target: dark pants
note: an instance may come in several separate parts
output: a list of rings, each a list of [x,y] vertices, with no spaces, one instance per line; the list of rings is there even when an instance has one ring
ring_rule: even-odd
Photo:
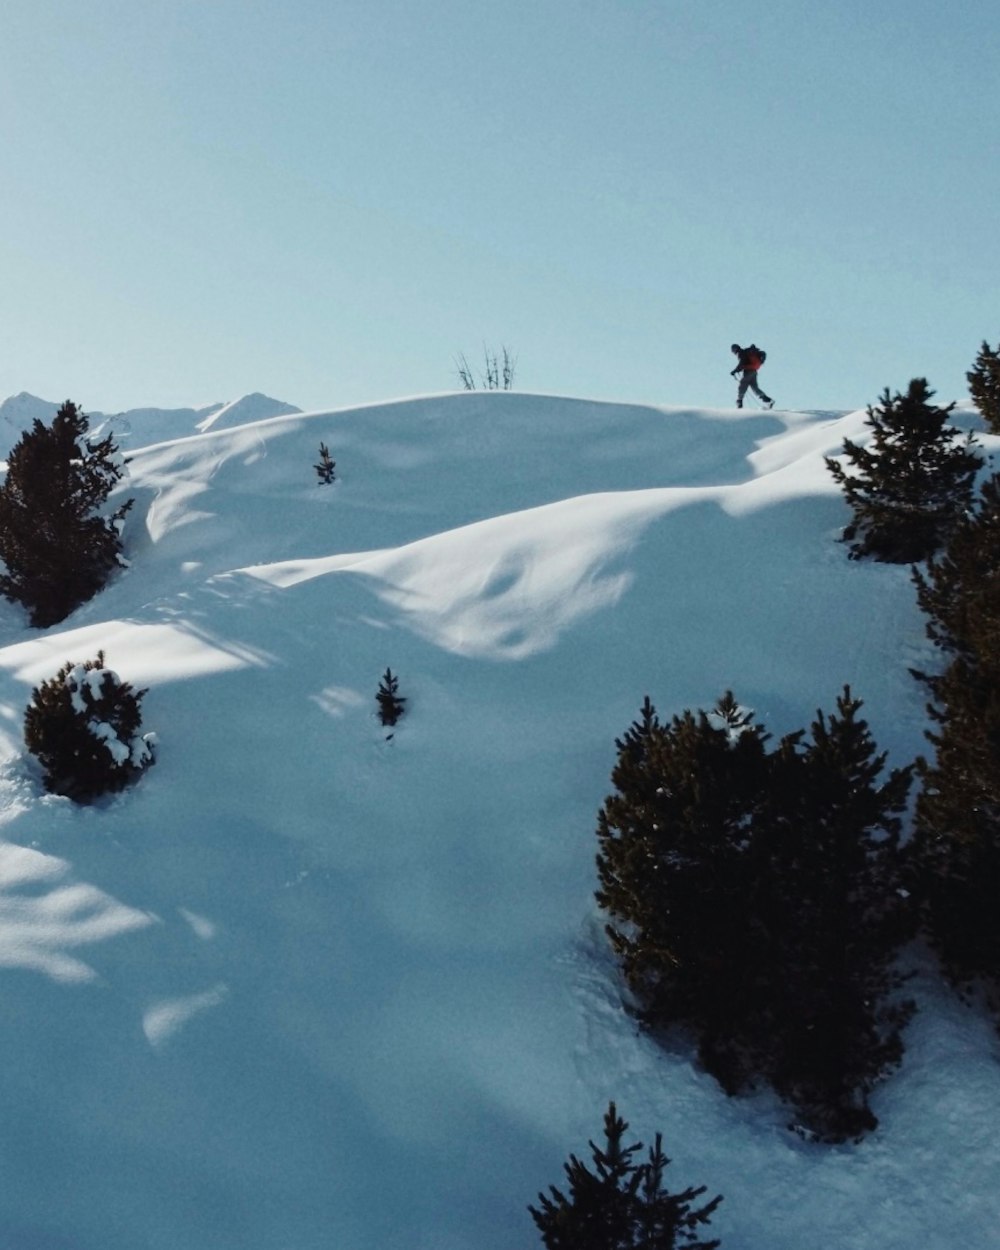
[[[742,373],[739,384],[737,406],[742,406],[745,395],[748,389],[752,390],[764,403],[772,403],[771,399],[759,388],[757,381],[757,370],[746,369]]]

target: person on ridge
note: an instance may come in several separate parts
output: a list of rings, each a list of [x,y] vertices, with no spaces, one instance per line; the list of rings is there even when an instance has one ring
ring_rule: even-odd
[[[731,372],[731,376],[741,373],[736,407],[742,408],[746,392],[749,388],[758,396],[767,408],[773,408],[774,400],[769,397],[759,388],[757,380],[758,371],[766,359],[766,352],[753,344],[745,348],[734,342],[730,349],[738,358],[738,364]]]

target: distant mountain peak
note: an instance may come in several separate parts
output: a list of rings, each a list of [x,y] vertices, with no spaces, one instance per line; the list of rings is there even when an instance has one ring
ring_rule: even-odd
[[[298,414],[303,410],[259,392],[253,392],[223,405],[199,422],[197,428],[202,432],[212,429],[219,429],[274,417]]]
[[[169,408],[143,407],[110,414],[86,409],[92,435],[101,437],[111,432],[118,443],[142,441],[154,443],[208,430],[227,428],[273,417],[299,414],[301,409],[258,392],[252,392],[230,402],[205,405],[198,408]],[[36,419],[49,424],[61,405],[24,392],[0,401],[0,459],[5,458],[24,432],[31,428]]]
[[[6,419],[15,418],[20,418],[26,413],[36,414],[40,416],[55,413],[58,409],[59,405],[44,400],[25,391],[16,394],[0,402],[0,416]]]

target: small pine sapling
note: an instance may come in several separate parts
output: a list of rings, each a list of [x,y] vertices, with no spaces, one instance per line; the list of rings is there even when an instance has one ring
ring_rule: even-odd
[[[691,1205],[706,1192],[706,1186],[688,1188],[676,1195],[663,1188],[663,1174],[670,1161],[663,1153],[660,1133],[648,1151],[648,1162],[637,1163],[634,1158],[642,1149],[641,1141],[625,1146],[623,1139],[628,1127],[611,1101],[604,1117],[604,1148],[590,1142],[593,1170],[574,1155],[563,1165],[568,1184],[568,1195],[551,1185],[548,1195],[539,1192],[538,1205],[528,1208],[548,1250],[703,1250],[717,1250],[719,1240],[699,1240],[699,1227],[707,1224],[722,1199],[721,1194],[697,1209]]]
[[[315,466],[319,479],[319,484],[331,484],[336,480],[335,468],[336,462],[330,457],[329,448],[321,441],[320,446],[320,461]]]
[[[395,726],[404,712],[405,698],[398,695],[398,678],[391,673],[391,669],[387,669],[381,680],[376,696],[379,717],[382,725],[389,727]]]
[[[103,650],[94,659],[81,664],[66,663],[53,678],[36,687],[25,713],[24,732],[26,747],[43,765],[45,789],[83,803],[123,788],[154,761],[155,734],[141,734],[141,703],[146,691],[136,691],[109,669],[105,669]]]

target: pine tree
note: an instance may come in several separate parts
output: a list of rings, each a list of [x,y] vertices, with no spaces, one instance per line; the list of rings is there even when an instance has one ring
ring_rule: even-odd
[[[754,961],[748,906],[749,834],[766,785],[766,733],[752,724],[736,735],[711,724],[706,714],[686,711],[661,727],[648,699],[641,718],[617,744],[620,752],[611,778],[617,792],[607,798],[598,816],[598,902],[611,918],[606,930],[643,1017],[652,1023],[671,1023],[695,1031],[702,1062],[730,1093],[744,1087],[750,1077],[738,1045],[752,981],[748,971]]]
[[[899,1061],[909,1005],[897,1000],[896,953],[911,929],[902,896],[899,835],[912,769],[896,769],[881,781],[886,756],[877,752],[867,725],[857,714],[861,705],[846,688],[829,720],[819,711],[808,742],[803,731],[787,735],[769,755],[764,733],[727,692],[712,716],[687,711],[662,727],[648,698],[641,717],[618,742],[619,755],[611,778],[616,788],[598,813],[598,902],[610,917],[607,932],[644,1022],[693,1037],[702,1066],[731,1094],[767,1081],[795,1108],[804,1127],[827,1141],[856,1136],[875,1125],[866,1098],[874,1083]]]
[[[388,727],[395,726],[403,713],[406,699],[398,695],[398,679],[388,667],[381,680],[376,696],[376,701],[381,724]]]
[[[1000,740],[1000,673],[996,664],[975,664],[957,657],[934,683],[937,702],[931,712],[940,727],[927,734],[936,748],[934,763],[920,761],[922,788],[918,796],[916,817],[917,831],[914,847],[921,896],[926,905],[929,934],[952,980],[963,987],[980,980],[1000,1021]]]
[[[320,461],[314,467],[317,472],[320,484],[332,484],[336,477],[335,468],[336,462],[331,459],[328,447],[322,441],[320,444]]]
[[[590,1141],[593,1171],[573,1154],[564,1166],[568,1184],[568,1194],[553,1186],[538,1196],[539,1205],[528,1208],[548,1250],[673,1250],[677,1247],[689,1247],[693,1250],[717,1250],[719,1240],[703,1241],[697,1239],[699,1226],[707,1224],[722,1199],[720,1195],[695,1210],[691,1205],[707,1191],[704,1185],[673,1195],[663,1188],[663,1174],[670,1162],[662,1152],[661,1134],[657,1134],[646,1163],[636,1163],[633,1158],[643,1149],[641,1141],[625,1146],[623,1140],[628,1127],[611,1102],[604,1116],[604,1148]]]
[[[24,735],[27,748],[42,764],[46,789],[85,804],[104,793],[121,790],[153,762],[154,734],[141,735],[141,703],[146,690],[136,691],[105,666],[103,650],[95,658],[82,664],[66,663],[54,677],[35,688],[25,714]]]
[[[44,627],[56,623],[99,591],[121,559],[120,531],[131,499],[106,518],[99,511],[123,475],[111,436],[91,445],[87,440],[87,417],[69,400],[59,410],[49,427],[37,419],[10,453],[7,476],[0,490],[0,554],[7,571],[0,575],[0,594],[27,607],[33,625]]]
[[[972,370],[966,374],[972,399],[983,417],[988,429],[995,434],[1000,434],[1000,345],[993,351],[984,339]]]
[[[918,604],[927,617],[926,626],[928,637],[948,655],[969,659],[982,654],[982,635],[989,632],[987,622],[996,616],[996,589],[1000,576],[1000,474],[994,474],[985,481],[975,502],[958,520],[943,551],[929,560],[925,572],[914,568],[913,578],[917,591]],[[929,679],[933,691],[935,681]]]
[[[981,978],[1000,1016],[1000,784],[1000,474],[987,480],[975,507],[962,519],[941,556],[928,562],[926,574],[915,573],[918,600],[927,617],[927,633],[947,658],[941,674],[915,674],[925,682],[931,697],[928,710],[935,727],[927,734],[936,751],[934,762],[919,761],[922,788],[917,799],[914,851],[921,896],[926,904],[930,936],[953,980],[962,984]]]
[[[853,473],[841,459],[827,458],[826,465],[841,488],[855,516],[844,532],[853,559],[868,556],[889,563],[911,563],[926,559],[941,546],[971,501],[976,475],[982,464],[971,435],[964,436],[946,424],[954,404],[941,408],[930,404],[933,394],[924,378],[913,378],[905,395],[884,392],[879,407],[867,409],[872,438],[866,447],[845,439],[843,451]]]
[[[754,1020],[761,1033],[753,1039],[771,1085],[796,1108],[805,1126],[816,1136],[832,1142],[856,1137],[876,1126],[866,1098],[875,1084],[902,1060],[902,1029],[912,1012],[912,1005],[898,997],[903,982],[895,964],[899,950],[913,929],[905,901],[900,850],[901,821],[913,768],[894,769],[884,778],[886,753],[878,753],[866,722],[858,716],[861,704],[846,687],[829,719],[819,710],[806,742],[797,734],[785,739],[775,754],[768,803],[758,830],[761,872],[755,883],[755,919],[765,933],[763,1010]]]

